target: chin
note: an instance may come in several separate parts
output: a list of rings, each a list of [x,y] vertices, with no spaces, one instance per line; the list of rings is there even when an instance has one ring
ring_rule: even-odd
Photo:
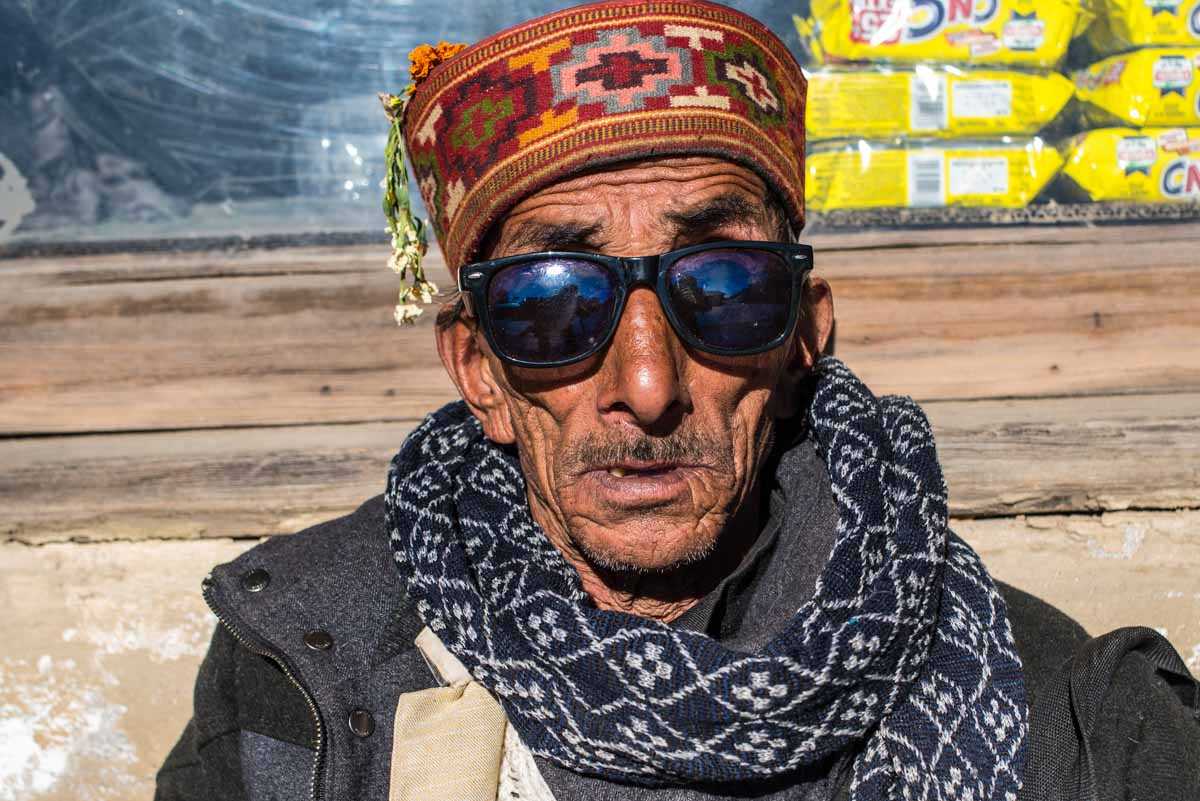
[[[705,531],[696,523],[653,534],[647,533],[657,527],[649,525],[626,524],[616,529],[606,529],[602,532],[572,532],[575,545],[593,566],[613,573],[670,573],[701,561],[713,553],[718,537]]]

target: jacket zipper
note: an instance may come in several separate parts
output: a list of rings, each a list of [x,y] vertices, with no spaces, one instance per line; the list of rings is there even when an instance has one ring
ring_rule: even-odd
[[[215,581],[210,573],[202,583],[202,593],[206,604],[219,621],[241,645],[256,654],[269,659],[277,665],[288,679],[303,696],[309,708],[316,732],[316,749],[310,781],[310,798],[314,801],[319,801],[318,790],[318,778],[323,756],[324,736],[322,723],[315,702],[310,694],[294,675],[283,659],[270,652],[251,643],[236,626],[223,616],[214,603],[211,593]]]

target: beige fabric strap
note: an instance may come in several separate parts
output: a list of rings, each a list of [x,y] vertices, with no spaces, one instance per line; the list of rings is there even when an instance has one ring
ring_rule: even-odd
[[[424,627],[415,639],[415,643],[432,671],[445,686],[461,686],[471,682],[472,678],[465,667],[445,646],[433,631],[428,627]]]
[[[415,641],[430,666],[448,686],[401,694],[395,716],[389,801],[496,801],[505,742],[506,717],[501,706],[480,683],[472,681],[468,672],[430,629],[425,628]]]

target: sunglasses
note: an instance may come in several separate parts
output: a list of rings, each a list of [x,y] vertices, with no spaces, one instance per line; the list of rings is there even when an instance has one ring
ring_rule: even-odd
[[[798,320],[803,280],[813,266],[813,251],[810,245],[751,241],[715,241],[651,256],[619,257],[595,253],[550,251],[524,254],[465,265],[459,272],[459,285],[468,313],[477,318],[493,351],[505,362],[524,367],[559,367],[581,361],[603,349],[615,333],[630,291],[639,284],[653,288],[672,328],[685,344],[702,352],[726,356],[753,355],[776,347],[788,339]]]

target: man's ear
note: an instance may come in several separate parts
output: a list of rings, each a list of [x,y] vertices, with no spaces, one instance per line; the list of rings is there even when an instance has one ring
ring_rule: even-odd
[[[436,334],[439,357],[466,404],[482,425],[486,437],[499,444],[515,444],[515,435],[510,412],[502,386],[494,373],[480,333],[472,320],[466,318],[460,313],[450,322],[438,325]]]
[[[787,418],[800,412],[801,394],[800,390],[805,378],[810,374],[816,362],[826,351],[829,344],[834,321],[832,294],[831,288],[823,278],[811,277],[806,283],[802,303],[803,314],[789,343],[787,356],[782,375],[774,396],[776,417]]]

